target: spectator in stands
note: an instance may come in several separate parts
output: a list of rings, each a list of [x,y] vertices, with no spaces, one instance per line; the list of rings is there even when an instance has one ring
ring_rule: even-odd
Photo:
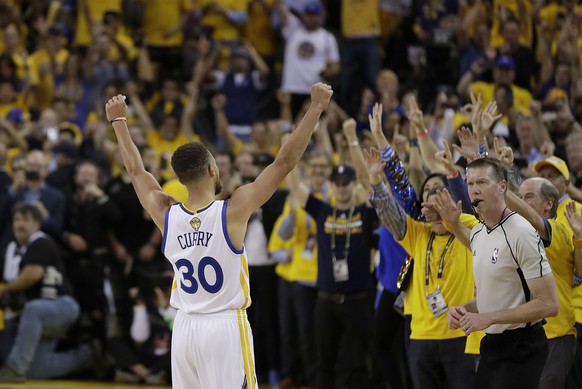
[[[246,143],[250,142],[251,125],[255,122],[258,110],[258,99],[269,74],[269,68],[255,49],[246,40],[241,47],[236,47],[231,50],[231,67],[228,72],[217,70],[210,74],[209,78],[214,81],[214,88],[220,91],[226,97],[226,104],[224,108],[225,114],[229,124],[227,129]]]
[[[73,191],[67,195],[66,200],[64,232],[61,239],[63,246],[63,257],[71,275],[71,281],[76,292],[76,297],[81,307],[83,320],[91,336],[104,340],[106,316],[108,312],[104,284],[106,275],[110,266],[111,258],[108,232],[111,227],[121,216],[120,211],[116,205],[100,187],[100,172],[98,166],[90,161],[81,161],[75,166]]]
[[[79,152],[75,144],[68,141],[64,141],[57,144],[53,149],[54,156],[56,164],[56,169],[49,174],[46,179],[46,183],[51,186],[60,190],[63,194],[67,194],[71,189],[72,180],[75,166]]]
[[[20,201],[32,201],[38,208],[42,217],[42,222],[41,229],[50,235],[55,239],[60,239],[61,234],[64,222],[64,195],[57,189],[51,187],[46,184],[45,180],[48,173],[47,168],[48,162],[44,154],[38,150],[33,150],[28,153],[26,159],[26,166],[23,175],[17,175],[9,191],[9,196],[12,205]]]
[[[519,87],[525,89],[530,90],[537,85],[540,67],[533,50],[529,47],[523,45],[519,43],[520,31],[520,25],[517,19],[513,17],[508,17],[502,24],[501,32],[504,42],[502,46],[497,49],[498,54],[497,59],[501,56],[508,56],[515,62],[515,77],[514,84]]]
[[[337,42],[334,36],[323,27],[323,9],[321,4],[317,1],[310,2],[305,5],[300,19],[289,11],[283,0],[277,0],[277,9],[281,22],[282,33],[286,41],[283,65],[282,84],[282,90],[292,95],[292,112],[295,117],[310,94],[310,88],[312,84],[322,80],[331,80],[339,74],[340,68],[340,60]]]
[[[462,96],[468,96],[471,90],[476,96],[480,93],[484,106],[495,99],[495,92],[499,87],[504,86],[510,87],[513,95],[513,105],[517,112],[529,114],[529,107],[533,98],[531,92],[514,84],[516,66],[514,60],[510,57],[505,55],[501,55],[494,61],[493,78],[493,82],[474,81],[475,74],[472,68],[463,74],[457,85],[457,92]]]
[[[380,0],[361,1],[357,0],[346,0],[341,2],[341,30],[343,39],[341,61],[341,104],[349,113],[353,114],[358,105],[354,98],[360,95],[364,88],[376,89],[376,78],[381,66],[379,39],[381,31],[380,27]]]
[[[179,69],[181,64],[180,47],[183,42],[183,29],[188,20],[192,7],[190,1],[175,1],[169,2],[162,0],[155,0],[153,1],[148,1],[144,9],[142,24],[145,40],[151,60],[158,65],[158,71],[165,73],[174,69]]]

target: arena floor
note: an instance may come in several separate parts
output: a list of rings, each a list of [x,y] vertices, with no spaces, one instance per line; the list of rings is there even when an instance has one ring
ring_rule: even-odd
[[[142,388],[157,389],[169,389],[169,386],[155,386],[133,385],[120,384],[100,382],[80,381],[34,381],[32,380],[25,383],[14,384],[0,383],[0,389],[132,389],[140,387]]]
[[[15,384],[0,383],[0,389],[133,389],[137,388],[152,389],[170,389],[170,386],[156,386],[134,385],[119,384],[102,382],[78,381],[34,381],[32,380],[25,383]],[[268,385],[261,385],[260,388],[269,389]]]

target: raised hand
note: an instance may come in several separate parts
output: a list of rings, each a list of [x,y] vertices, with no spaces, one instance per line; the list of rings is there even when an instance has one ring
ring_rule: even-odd
[[[408,143],[408,139],[405,135],[401,134],[400,133],[400,126],[397,124],[395,124],[393,131],[392,143],[391,143],[394,149],[398,155],[403,156],[406,154],[406,146]]]
[[[502,117],[502,114],[497,114],[497,103],[494,101],[488,103],[484,109],[481,114],[481,127],[484,132],[488,131],[493,123],[494,122]]]
[[[540,151],[544,157],[545,158],[547,158],[553,155],[555,150],[556,144],[551,141],[547,140],[545,141],[544,141],[540,147]]]
[[[576,210],[576,202],[572,201],[566,204],[566,208],[565,215],[569,224],[573,231],[575,236],[582,236],[582,209],[580,215]]]
[[[474,159],[478,158],[479,154],[479,143],[475,134],[466,127],[462,127],[457,133],[461,146],[453,144],[453,149],[459,153],[467,159]]]
[[[410,95],[408,102],[409,111],[408,112],[408,118],[411,123],[415,129],[417,134],[423,133],[426,129],[423,118],[423,112],[419,108],[415,97]]]
[[[482,102],[480,92],[476,97],[472,90],[470,91],[471,107],[471,122],[473,131],[477,131],[481,126],[481,108]]]
[[[451,151],[446,141],[443,142],[444,149],[435,153],[435,160],[441,164],[449,175],[453,174],[456,170],[453,160]]]
[[[448,190],[445,187],[444,189],[438,190],[433,198],[433,202],[435,210],[439,213],[441,219],[449,224],[454,224],[459,220],[462,210],[462,203],[460,200],[455,204]]]
[[[367,150],[363,150],[369,176],[371,184],[377,184],[381,182],[381,178],[384,170],[385,164],[381,159],[380,152],[375,148],[373,147]]]
[[[368,114],[369,123],[371,132],[375,142],[379,149],[384,149],[388,144],[388,142],[383,131],[382,125],[382,121],[383,107],[381,103],[375,103],[372,110],[372,115]]]
[[[127,117],[128,110],[126,105],[125,100],[126,99],[124,95],[119,94],[113,97],[107,102],[105,107],[107,119],[111,120],[122,117]]]
[[[358,140],[356,132],[356,122],[353,118],[349,118],[342,123],[342,127],[343,133],[345,137],[349,144],[353,142],[357,142]]]
[[[315,107],[323,112],[326,109],[333,94],[333,91],[330,85],[329,85],[320,82],[315,84],[311,88],[311,104]]]
[[[513,165],[514,157],[513,151],[511,147],[501,145],[501,141],[498,137],[494,137],[494,147],[497,159],[506,167],[510,167]]]

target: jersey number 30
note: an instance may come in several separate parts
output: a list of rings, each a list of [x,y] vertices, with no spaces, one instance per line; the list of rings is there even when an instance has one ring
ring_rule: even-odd
[[[222,287],[224,279],[222,268],[216,259],[207,256],[201,259],[198,265],[198,282],[194,275],[195,270],[193,264],[188,260],[183,258],[178,260],[176,263],[176,267],[181,271],[183,280],[180,281],[181,288],[188,294],[195,294],[198,290],[199,282],[203,289],[209,293],[217,293]],[[211,267],[215,273],[215,281],[213,285],[209,283],[206,278],[205,271],[207,267]],[[185,271],[181,270],[185,267]]]

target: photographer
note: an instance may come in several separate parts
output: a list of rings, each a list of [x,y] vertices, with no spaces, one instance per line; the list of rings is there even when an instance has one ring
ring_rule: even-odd
[[[0,285],[0,299],[7,302],[8,297],[12,299],[9,309],[4,303],[6,324],[4,331],[0,332],[0,358],[6,358],[0,370],[0,382],[23,382],[27,377],[36,378],[46,378],[63,376],[90,366],[92,353],[88,345],[64,352],[55,352],[57,341],[79,317],[79,306],[70,294],[70,286],[56,245],[52,239],[40,230],[42,219],[41,212],[34,203],[22,202],[15,205],[12,211],[14,239],[7,247],[4,258],[2,279],[6,282]]]

